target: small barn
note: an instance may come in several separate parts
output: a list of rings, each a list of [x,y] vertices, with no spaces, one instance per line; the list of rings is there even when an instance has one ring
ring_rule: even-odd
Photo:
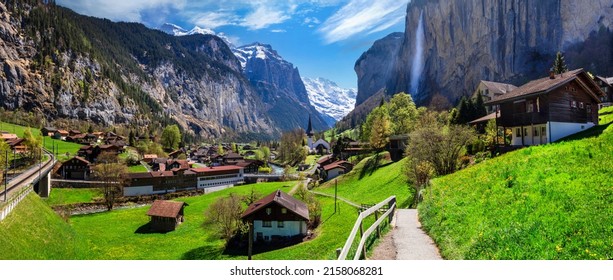
[[[152,205],[147,214],[151,218],[150,223],[150,229],[154,231],[165,232],[171,231],[175,230],[177,226],[184,222],[184,207],[188,205],[184,202],[176,201],[160,200],[156,200]]]

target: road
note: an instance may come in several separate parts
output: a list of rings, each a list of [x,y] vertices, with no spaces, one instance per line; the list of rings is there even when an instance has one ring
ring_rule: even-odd
[[[416,209],[398,209],[396,215],[396,226],[392,232],[393,244],[396,249],[396,260],[441,260],[442,258],[434,241],[422,230],[421,225],[418,219],[418,214]]]

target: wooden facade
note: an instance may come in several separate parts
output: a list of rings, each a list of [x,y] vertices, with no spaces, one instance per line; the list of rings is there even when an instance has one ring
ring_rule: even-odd
[[[81,180],[85,180],[89,179],[91,171],[90,168],[91,165],[90,162],[80,157],[74,157],[72,158],[61,164],[63,165],[57,171],[64,179]]]
[[[598,105],[604,94],[596,83],[581,68],[559,75],[555,75],[530,82],[514,90],[486,103],[486,105],[497,106],[498,112],[496,121],[499,127],[513,129],[513,139],[521,139],[521,142],[512,141],[511,145],[530,145],[548,143],[598,124]],[[525,137],[529,137],[528,142]]]
[[[183,202],[175,201],[155,200],[147,214],[150,218],[150,229],[154,231],[165,232],[171,231],[175,230],[178,225],[184,222],[184,207],[187,205]]]

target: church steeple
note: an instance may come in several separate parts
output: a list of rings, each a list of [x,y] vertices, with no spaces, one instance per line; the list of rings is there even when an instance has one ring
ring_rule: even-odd
[[[312,129],[311,116],[309,115],[308,125],[307,127],[306,134],[309,138],[310,137],[314,136],[313,130]]]

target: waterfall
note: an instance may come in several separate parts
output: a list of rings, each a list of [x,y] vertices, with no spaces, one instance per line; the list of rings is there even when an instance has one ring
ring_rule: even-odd
[[[418,94],[419,86],[421,79],[422,72],[425,66],[424,59],[424,44],[425,38],[423,22],[423,9],[420,14],[420,17],[416,32],[415,41],[415,51],[411,68],[411,90],[410,94],[414,96]]]

